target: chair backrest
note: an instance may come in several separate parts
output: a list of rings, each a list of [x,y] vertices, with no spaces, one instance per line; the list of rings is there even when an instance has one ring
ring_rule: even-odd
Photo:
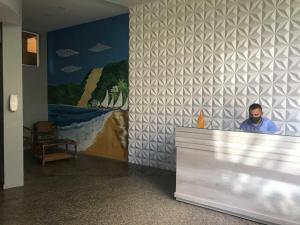
[[[47,133],[52,132],[53,126],[52,122],[48,121],[38,121],[40,122],[36,122],[34,125],[34,130],[39,133]]]
[[[52,123],[53,122],[47,121],[39,121],[34,124],[34,140],[37,142],[45,142],[52,141],[58,138],[57,137],[57,136],[55,128]]]

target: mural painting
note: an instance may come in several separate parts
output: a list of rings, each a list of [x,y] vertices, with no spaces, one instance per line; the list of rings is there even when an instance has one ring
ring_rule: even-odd
[[[51,32],[47,34],[48,42],[48,86],[49,120],[57,126],[60,138],[69,138],[78,142],[78,150],[84,152],[85,154],[127,161],[128,129],[128,14],[107,19]]]

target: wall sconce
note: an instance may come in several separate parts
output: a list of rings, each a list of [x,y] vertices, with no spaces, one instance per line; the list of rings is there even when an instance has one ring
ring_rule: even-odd
[[[32,38],[27,38],[27,52],[31,53],[35,53],[36,55],[37,51],[37,41],[36,37],[30,37]]]
[[[22,61],[23,65],[30,66],[34,66],[38,67],[39,65],[39,36],[38,34],[26,31],[22,31]]]

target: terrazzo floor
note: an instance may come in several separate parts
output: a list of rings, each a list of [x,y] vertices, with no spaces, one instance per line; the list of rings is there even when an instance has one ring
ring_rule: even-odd
[[[29,153],[25,153],[24,159],[25,169],[25,187],[0,191],[0,225],[7,225],[94,225],[98,224],[111,225],[127,224],[132,225],[197,225],[256,225],[257,223],[188,204],[176,201],[173,196],[175,189],[175,173],[168,171],[138,166],[116,161],[80,155],[75,159],[47,163],[44,168]]]

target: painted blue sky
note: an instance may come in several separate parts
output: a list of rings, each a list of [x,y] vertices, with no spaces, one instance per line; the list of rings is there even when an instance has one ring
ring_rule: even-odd
[[[70,83],[80,83],[93,67],[102,67],[109,63],[116,62],[124,59],[128,59],[129,37],[129,18],[128,14],[124,14],[106,19],[84,24],[63,29],[50,32],[47,33],[48,68],[48,85],[56,85]]]

